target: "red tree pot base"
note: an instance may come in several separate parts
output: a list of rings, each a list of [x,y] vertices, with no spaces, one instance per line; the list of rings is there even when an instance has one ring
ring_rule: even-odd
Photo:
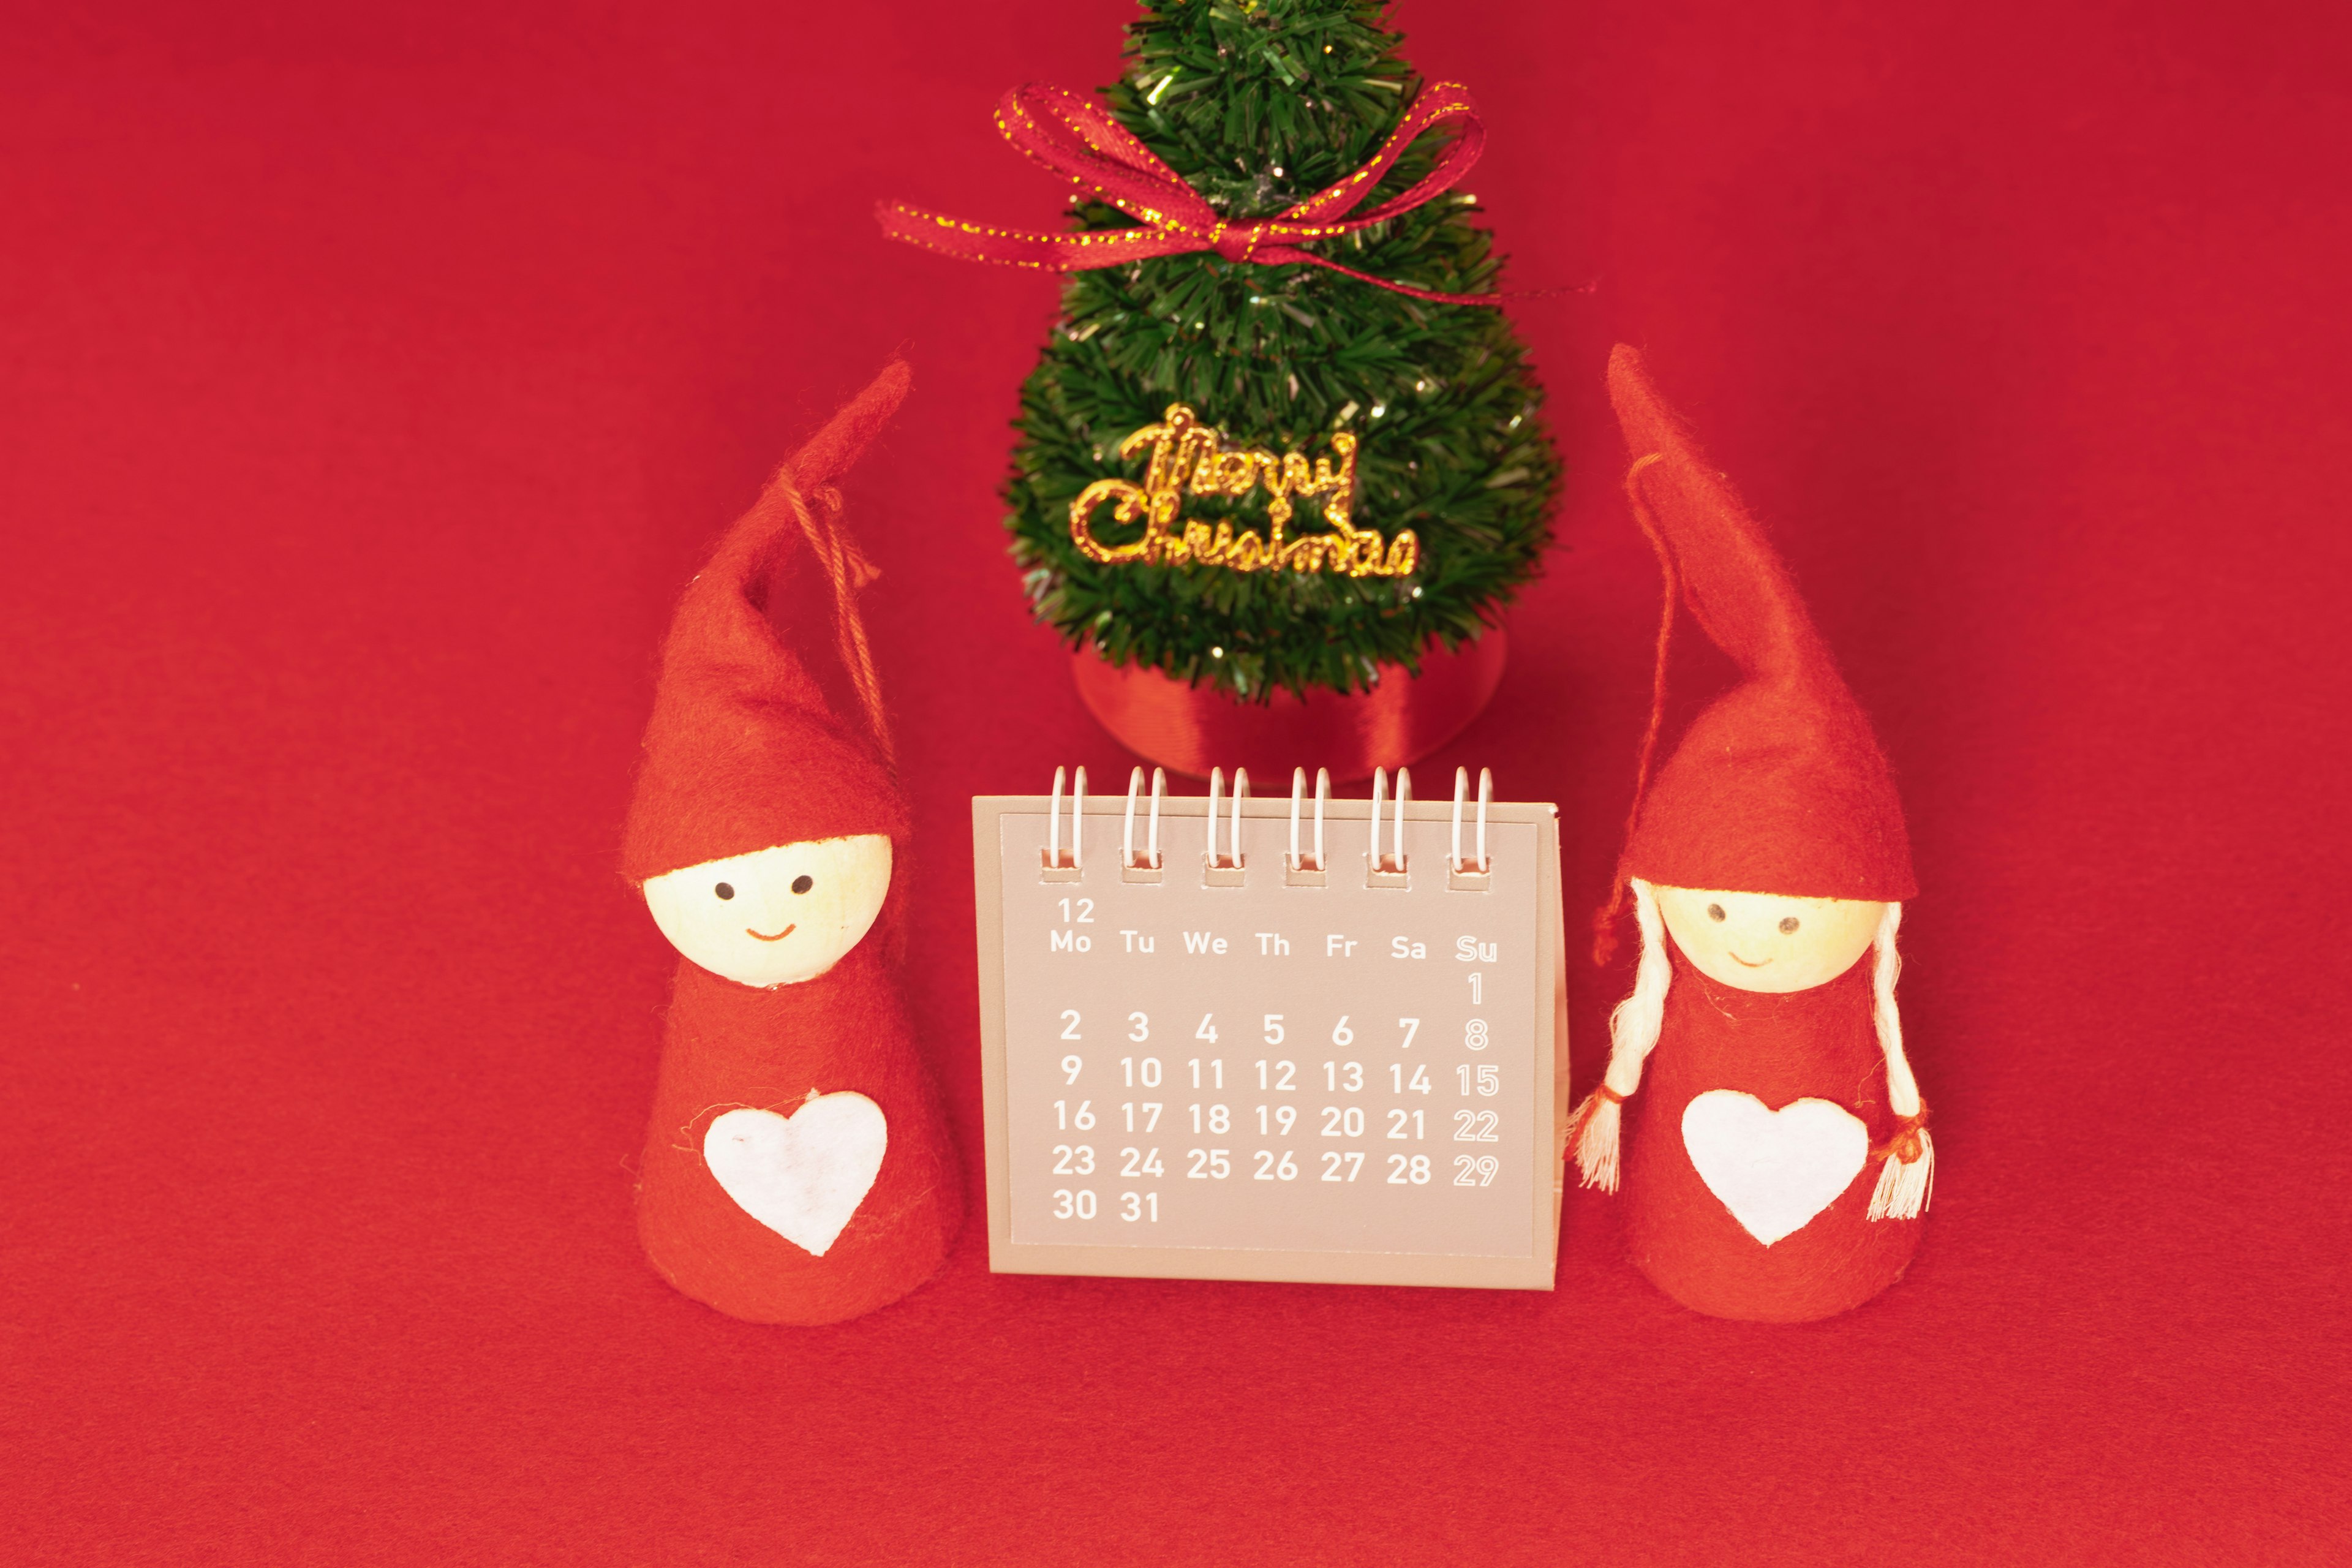
[[[1213,767],[1248,767],[1263,789],[1297,767],[1328,767],[1335,781],[1351,781],[1421,760],[1456,735],[1484,710],[1499,682],[1508,651],[1506,633],[1494,629],[1450,652],[1433,643],[1416,678],[1396,666],[1382,666],[1382,679],[1371,690],[1342,694],[1320,689],[1303,699],[1278,689],[1267,704],[1237,701],[1205,686],[1195,688],[1151,668],[1111,666],[1089,646],[1075,650],[1071,667],[1079,695],[1091,712],[1123,745],[1178,774],[1204,779]]]

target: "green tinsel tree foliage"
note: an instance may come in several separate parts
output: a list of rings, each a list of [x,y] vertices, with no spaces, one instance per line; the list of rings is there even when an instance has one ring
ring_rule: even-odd
[[[1069,275],[1060,319],[1024,390],[1006,520],[1036,615],[1074,644],[1090,639],[1107,657],[1261,700],[1276,688],[1363,689],[1384,662],[1413,668],[1433,637],[1450,648],[1476,634],[1537,567],[1560,468],[1522,346],[1500,310],[1420,301],[1318,267],[1246,265],[1197,253]],[[1382,22],[1382,0],[1147,0],[1128,35],[1124,77],[1102,91],[1109,110],[1229,220],[1269,218],[1361,166],[1399,122],[1422,85]],[[1097,478],[1138,479],[1140,463],[1119,458],[1118,443],[1181,401],[1235,442],[1318,456],[1340,428],[1360,436],[1354,522],[1389,536],[1411,528],[1420,540],[1419,566],[1405,578],[1090,562],[1071,542],[1069,502]],[[1501,267],[1471,196],[1456,189],[1373,228],[1316,247],[1354,270],[1447,294],[1492,291]],[[1444,130],[1424,133],[1356,211],[1370,210],[1426,174],[1443,145]],[[1184,516],[1266,531],[1265,493],[1261,489],[1239,499],[1185,497]],[[1135,221],[1106,203],[1074,209],[1082,229],[1126,227]],[[1300,504],[1291,534],[1323,528],[1313,505]],[[1140,531],[1108,525],[1101,531],[1122,543]]]

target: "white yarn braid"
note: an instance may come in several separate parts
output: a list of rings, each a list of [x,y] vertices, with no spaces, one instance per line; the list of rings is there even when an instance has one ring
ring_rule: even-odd
[[[1633,988],[1611,1014],[1612,1054],[1603,1082],[1610,1094],[1595,1089],[1572,1118],[1575,1156],[1583,1185],[1614,1193],[1618,1188],[1622,1110],[1619,1100],[1638,1091],[1645,1060],[1657,1043],[1673,971],[1654,889],[1641,879],[1629,879],[1643,945]]]
[[[1902,964],[1895,943],[1901,915],[1901,904],[1889,902],[1874,940],[1874,1021],[1887,1070],[1889,1109],[1899,1121],[1920,1117],[1924,1104],[1906,1054],[1895,990]],[[1916,1128],[1917,1158],[1906,1163],[1888,1152],[1871,1198],[1868,1214],[1871,1220],[1916,1218],[1925,1212],[1931,1195],[1934,1150],[1925,1125]]]

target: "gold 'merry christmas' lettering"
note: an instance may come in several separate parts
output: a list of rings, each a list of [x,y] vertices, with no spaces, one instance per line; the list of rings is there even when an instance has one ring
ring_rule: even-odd
[[[1119,457],[1129,460],[1148,446],[1150,455],[1143,483],[1108,478],[1090,483],[1070,504],[1071,540],[1088,559],[1106,563],[1203,564],[1246,573],[1281,570],[1400,577],[1411,574],[1417,563],[1418,541],[1412,531],[1401,531],[1391,542],[1350,521],[1359,438],[1352,432],[1335,432],[1329,441],[1339,467],[1328,456],[1316,458],[1232,445],[1182,403],[1169,406],[1162,423],[1138,429],[1120,443]],[[1235,530],[1229,520],[1210,523],[1181,517],[1181,495],[1241,497],[1261,487],[1267,492],[1268,533]],[[1334,531],[1286,538],[1295,498],[1322,497],[1322,514]],[[1093,532],[1092,518],[1105,501],[1116,501],[1111,521],[1123,525],[1145,524],[1144,535],[1129,544],[1106,545]]]

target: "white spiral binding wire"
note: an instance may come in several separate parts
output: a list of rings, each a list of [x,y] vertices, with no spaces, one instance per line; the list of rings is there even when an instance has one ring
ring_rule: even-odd
[[[1237,768],[1235,772],[1228,843],[1231,867],[1235,869],[1244,869],[1245,866],[1240,837],[1244,805],[1248,797],[1249,786],[1246,768]]]
[[[1402,878],[1411,867],[1404,847],[1404,826],[1412,796],[1410,769],[1394,769],[1392,797],[1390,770],[1376,769],[1372,775],[1370,869],[1376,877]],[[1050,870],[1083,871],[1087,769],[1056,767],[1053,780],[1045,862]],[[1245,867],[1240,835],[1250,786],[1246,768],[1234,769],[1229,812],[1223,769],[1212,768],[1208,795],[1206,865],[1213,870],[1238,871]],[[1457,767],[1448,868],[1456,876],[1483,876],[1491,870],[1486,826],[1492,799],[1492,770],[1480,769],[1473,857],[1463,855],[1464,823],[1468,801],[1468,769]],[[1304,845],[1305,768],[1294,768],[1286,866],[1295,873],[1326,871],[1325,820],[1331,790],[1328,769],[1317,769],[1311,856]],[[1153,768],[1145,852],[1138,856],[1134,836],[1143,782],[1143,768],[1132,767],[1124,814],[1120,864],[1123,870],[1160,870],[1160,826],[1167,783],[1164,769]],[[1063,858],[1063,799],[1069,796],[1069,854]]]
[[[1136,866],[1133,841],[1137,801],[1143,781],[1143,771],[1139,765],[1131,770],[1129,788],[1125,807],[1121,862],[1122,869],[1132,869]]]
[[[1492,785],[1491,770],[1482,768],[1480,774],[1475,832],[1475,860],[1465,860],[1462,854],[1463,823],[1468,786],[1467,768],[1457,768],[1453,814],[1450,869],[1456,875],[1485,875],[1490,872],[1491,865],[1486,849],[1486,828]]]
[[[1061,807],[1066,779],[1066,768],[1056,766],[1049,808],[1049,837],[1045,863],[1050,869],[1060,869]]]
[[[1161,861],[1159,849],[1159,829],[1161,804],[1165,791],[1165,773],[1156,766],[1152,771],[1147,851],[1139,862],[1133,843],[1138,801],[1143,780],[1143,770],[1138,765],[1132,771],[1126,807],[1121,865],[1123,869],[1161,869]]]
[[[1217,852],[1219,809],[1223,787],[1223,769],[1213,768],[1208,798],[1206,865],[1213,869],[1219,867],[1219,858]]]
[[[1313,852],[1311,857],[1303,855],[1301,849],[1301,821],[1306,785],[1306,773],[1303,767],[1294,769],[1294,785],[1289,823],[1289,851],[1287,865],[1292,871],[1324,871],[1324,821],[1329,789],[1328,769],[1318,769],[1315,799]]]
[[[1409,771],[1402,767],[1395,771],[1395,792],[1388,853],[1381,852],[1381,812],[1386,797],[1388,780],[1385,769],[1374,771],[1371,815],[1371,844],[1370,868],[1372,874],[1380,876],[1404,876],[1409,869],[1402,835],[1411,786]]]
[[[1067,769],[1056,767],[1049,811],[1049,840],[1045,854],[1045,867],[1051,870],[1083,871],[1083,816],[1087,784],[1087,771],[1082,765],[1076,769],[1071,811],[1071,849],[1069,860],[1064,861],[1061,849],[1062,805],[1066,783],[1070,783]]]

